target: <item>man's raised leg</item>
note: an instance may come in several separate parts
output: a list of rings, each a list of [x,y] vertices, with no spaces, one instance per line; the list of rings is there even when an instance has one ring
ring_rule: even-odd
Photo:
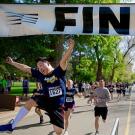
[[[37,106],[36,102],[32,99],[30,99],[30,100],[26,102],[26,103],[20,110],[13,121],[12,119],[11,122],[7,123],[9,124],[1,125],[0,128],[0,132],[9,131],[11,131],[12,132],[18,123],[26,116],[33,106]]]

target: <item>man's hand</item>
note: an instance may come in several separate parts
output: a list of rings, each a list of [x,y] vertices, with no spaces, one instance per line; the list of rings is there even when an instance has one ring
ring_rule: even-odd
[[[92,98],[94,99],[94,104],[95,106],[98,102],[97,101],[97,97]]]
[[[11,57],[7,57],[6,59],[6,63],[11,64],[13,64],[14,61],[13,60]]]
[[[62,58],[60,62],[60,65],[63,70],[66,70],[67,64],[68,61],[71,55],[75,44],[74,40],[70,38],[70,39],[67,40],[67,43],[69,47],[68,48]]]
[[[7,57],[6,59],[6,63],[7,63],[11,65],[24,72],[31,74],[31,67],[27,66],[28,65],[23,64],[13,61],[14,60],[10,57]]]

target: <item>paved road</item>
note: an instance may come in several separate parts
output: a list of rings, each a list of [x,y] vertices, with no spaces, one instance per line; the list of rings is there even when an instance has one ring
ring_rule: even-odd
[[[135,121],[135,114],[134,116],[135,108],[135,88],[133,88],[132,92],[132,96],[129,98],[128,96],[124,97],[122,97],[121,101],[117,102],[116,98],[108,104],[109,106],[109,111],[108,118],[106,123],[103,123],[101,119],[100,123],[100,135],[110,135],[114,122],[117,117],[120,118],[119,135],[135,135],[135,127],[134,129]],[[76,107],[71,119],[69,127],[69,135],[94,135],[95,130],[94,127],[94,106],[91,106],[87,104],[87,99],[82,99],[76,98]],[[50,125],[48,116],[44,115],[45,123],[41,125],[39,124],[38,123],[39,119],[37,115],[34,112],[34,108],[29,114],[29,115],[22,120],[19,124],[15,131],[11,134],[14,135],[24,135],[22,134],[29,135],[52,135],[52,126]],[[19,108],[17,108],[17,110],[13,113],[8,114],[4,113],[0,113],[0,124],[7,122],[10,118],[15,116],[16,113]],[[5,135],[7,135],[7,133],[0,133],[0,134]]]

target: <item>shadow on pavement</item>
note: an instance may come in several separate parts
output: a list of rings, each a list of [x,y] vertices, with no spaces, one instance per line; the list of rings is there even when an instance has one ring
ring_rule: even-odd
[[[10,112],[8,111],[13,112],[13,110],[8,109],[0,108],[0,112]]]
[[[75,106],[75,108],[79,108],[83,107],[83,108],[87,106],[92,106],[89,104],[87,105],[79,106]]]
[[[26,129],[34,127],[39,127],[44,126],[51,125],[50,122],[46,122],[42,124],[40,124],[38,123],[26,125],[14,128],[16,129],[14,130]]]
[[[92,135],[94,133],[92,132],[91,133],[87,133],[84,135]]]
[[[83,111],[79,111],[73,112],[73,114],[77,114],[82,113],[93,111],[93,109],[89,110]]]
[[[47,135],[53,135],[54,131],[52,131]]]

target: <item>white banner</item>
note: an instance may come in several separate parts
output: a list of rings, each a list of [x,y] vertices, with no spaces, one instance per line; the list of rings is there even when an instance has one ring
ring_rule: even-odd
[[[17,36],[35,35],[44,34],[74,34],[89,35],[94,34],[117,35],[135,35],[135,4],[121,4],[117,5],[113,4],[109,5],[105,4],[99,5],[90,4],[82,5],[68,5],[70,4],[64,5],[36,5],[14,4],[0,4],[0,37]]]

